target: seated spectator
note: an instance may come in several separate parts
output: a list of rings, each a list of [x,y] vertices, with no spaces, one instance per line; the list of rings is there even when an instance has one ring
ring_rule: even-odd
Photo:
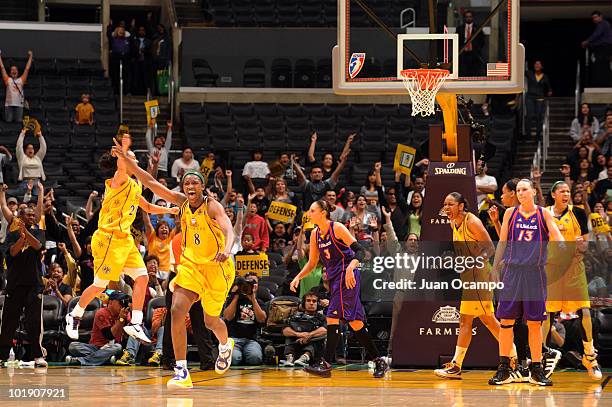
[[[282,254],[285,248],[291,240],[291,235],[287,231],[285,224],[281,223],[276,223],[273,230],[270,235],[270,251],[277,253]]]
[[[149,279],[148,286],[148,293],[147,297],[151,297],[149,299],[165,295],[164,291],[160,283],[158,276],[160,274],[159,269],[159,258],[154,255],[149,255],[144,258],[144,260],[147,270]],[[146,298],[144,307],[145,309],[148,303]]]
[[[181,169],[183,174],[185,171],[191,169],[196,170],[200,167],[198,161],[194,158],[193,151],[190,147],[185,147],[182,152],[182,156],[174,161],[171,168],[171,176],[179,181],[182,174],[178,175]]]
[[[65,357],[68,365],[95,366],[103,365],[110,362],[113,356],[119,356],[122,352],[122,348],[121,344],[123,333],[123,328],[128,321],[129,313],[130,309],[129,305],[130,297],[122,292],[115,291],[109,295],[108,306],[100,309],[96,312],[95,316],[90,340],[88,344],[80,342],[71,342],[68,349],[69,356]]]
[[[48,272],[48,278],[44,280],[45,287],[42,294],[58,297],[61,300],[65,308],[73,297],[73,289],[68,285],[63,283],[64,272],[60,264],[56,263],[51,263]]]
[[[347,221],[345,219],[346,213],[343,208],[336,204],[337,199],[337,195],[334,190],[330,190],[325,193],[324,199],[329,203],[331,208],[334,209],[330,213],[330,220],[343,223]]]
[[[90,102],[90,94],[81,94],[81,103],[77,104],[75,108],[75,123],[78,125],[87,125],[92,126],[94,122],[93,117],[94,111],[95,111],[93,106]]]
[[[145,327],[143,327],[144,331],[151,340],[151,344],[144,345],[146,350],[150,352],[153,347],[152,354],[146,363],[151,366],[160,366],[163,353],[163,341],[164,327],[163,323],[165,319],[167,311],[167,307],[159,307],[154,310],[152,318],[152,326],[150,331]],[[137,339],[129,336],[126,347],[123,351],[121,358],[114,360],[114,364],[120,366],[132,366],[136,365],[136,360],[141,344]],[[189,316],[187,316],[186,321],[188,333],[191,329]]]
[[[37,182],[46,180],[46,178],[42,162],[46,154],[47,148],[46,142],[41,132],[36,133],[36,138],[38,138],[40,145],[38,152],[36,152],[34,146],[31,144],[27,144],[24,149],[23,145],[27,129],[24,128],[21,132],[17,140],[16,153],[19,171],[19,181],[23,181],[21,185],[21,191],[26,191],[28,180],[32,180]]]
[[[262,347],[256,340],[260,326],[266,321],[266,314],[263,309],[264,305],[262,301],[257,298],[258,278],[254,273],[249,273],[243,278],[238,278],[231,289],[223,314],[223,318],[227,321],[229,336],[234,339],[235,345],[232,357],[232,365],[236,366],[245,365],[251,366],[260,365],[263,359]]]
[[[254,186],[264,186],[266,183],[266,178],[270,172],[267,163],[263,159],[263,154],[261,150],[256,150],[252,152],[252,160],[248,162],[244,165],[242,175],[245,180],[249,183],[253,183]]]
[[[355,235],[356,239],[362,241],[367,240],[371,240],[373,225],[377,225],[377,215],[374,209],[367,205],[367,201],[364,195],[359,195],[356,202],[355,211],[350,213],[348,216],[349,228],[351,232]]]
[[[252,234],[245,232],[242,234],[241,241],[241,250],[236,253],[236,255],[249,255],[258,254],[259,252],[258,250],[254,248],[254,239]]]
[[[301,310],[292,315],[289,319],[289,326],[284,328],[282,332],[286,338],[285,356],[285,361],[280,363],[286,366],[292,366],[297,365],[303,367],[309,366],[310,361],[317,360],[322,353],[324,348],[324,344],[327,333],[325,316],[321,313],[317,312],[319,303],[319,298],[315,290],[307,292],[302,299],[302,303]]]
[[[607,287],[605,279],[600,275],[599,275],[602,270],[596,270],[592,262],[585,259],[584,263],[586,275],[587,276],[589,296],[591,297],[606,298],[609,296]]]
[[[254,249],[262,252],[266,252],[269,246],[269,236],[268,227],[265,219],[257,214],[257,205],[249,201],[246,221],[243,230],[243,234],[249,234],[253,237],[254,243]]]
[[[596,134],[596,140],[597,144],[601,147],[601,153],[609,157],[612,153],[612,113],[606,114],[604,125],[600,127],[600,130],[598,134]]]
[[[586,103],[581,103],[581,110],[578,116],[572,121],[570,129],[570,136],[575,142],[579,141],[582,135],[582,130],[587,129],[591,131],[591,134],[598,134],[599,130],[599,124],[598,120],[595,116],[591,114],[589,105]]]
[[[28,53],[28,59],[23,73],[20,77],[17,66],[11,66],[9,75],[6,71],[1,56],[0,59],[0,69],[3,81],[6,87],[5,108],[5,112],[4,113],[6,122],[12,122],[21,123],[23,119],[23,113],[26,102],[24,94],[24,89],[32,62],[33,54],[31,50]]]

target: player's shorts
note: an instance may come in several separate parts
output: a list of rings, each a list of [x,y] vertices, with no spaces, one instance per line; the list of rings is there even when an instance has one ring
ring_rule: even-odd
[[[94,258],[94,272],[95,280],[99,282],[110,281],[119,281],[121,273],[126,274],[134,279],[140,276],[147,276],[147,271],[142,256],[138,250],[131,235],[117,237],[117,233],[109,233],[98,229],[93,235],[91,242],[92,248],[92,254]]]
[[[170,290],[174,292],[175,287],[178,286],[193,292],[198,295],[205,313],[211,316],[219,316],[225,303],[230,289],[235,278],[235,268],[233,260],[229,259],[222,263],[214,262],[210,262],[200,265],[185,261],[178,266],[176,276],[170,283]]]
[[[360,273],[358,269],[354,269],[354,273],[356,284],[354,288],[350,289],[346,288],[345,273],[343,272],[339,273],[338,276],[330,280],[329,306],[326,315],[330,318],[342,319],[348,322],[356,320],[361,321],[365,321],[365,312],[360,297]]]
[[[552,264],[547,264],[546,268],[547,276],[547,293],[546,310],[550,313],[560,311],[566,313],[573,312],[585,308],[590,308],[590,304],[587,280],[583,261],[573,265],[565,270],[559,271],[560,266]]]
[[[524,319],[528,321],[543,321],[547,319],[546,308],[546,275],[543,267],[533,266],[510,266],[504,273],[503,280],[504,286],[500,293],[500,299],[496,314],[499,319]]]
[[[494,315],[495,311],[494,308],[493,301],[489,300],[482,301],[476,301],[469,300],[465,301],[461,301],[460,308],[460,314],[473,316],[477,317],[485,315]]]
[[[494,315],[493,296],[493,291],[481,289],[470,289],[464,288],[462,291],[462,299],[460,307],[460,314],[468,315],[477,317],[483,315]],[[490,267],[486,267],[481,269],[476,268],[468,270],[461,274],[461,278],[462,282],[484,282],[489,280]]]

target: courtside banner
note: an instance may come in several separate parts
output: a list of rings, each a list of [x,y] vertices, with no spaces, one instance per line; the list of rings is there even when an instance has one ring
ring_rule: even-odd
[[[595,234],[606,234],[611,231],[609,226],[601,216],[599,213],[592,213],[589,215],[589,219],[591,223],[592,229]]]
[[[397,144],[397,147],[394,162],[394,171],[398,171],[405,174],[409,177],[414,164],[415,153],[416,155],[416,149],[412,147],[401,144]]]
[[[284,223],[293,223],[297,212],[297,207],[291,204],[277,201],[273,201],[271,204],[267,213],[267,217],[270,219],[277,220]]]
[[[235,264],[236,270],[239,275],[243,276],[250,272],[255,272],[258,277],[269,276],[269,263],[267,254],[263,253],[251,255],[235,255]]]

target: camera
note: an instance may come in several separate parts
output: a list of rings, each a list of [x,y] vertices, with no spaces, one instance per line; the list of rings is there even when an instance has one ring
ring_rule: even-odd
[[[253,290],[255,283],[254,281],[245,279],[246,278],[240,277],[236,279],[235,284],[238,288],[238,292],[242,295],[246,296],[250,296],[253,294]]]
[[[131,299],[129,298],[124,298],[118,301],[120,302],[122,308],[126,308],[130,306],[131,302]]]

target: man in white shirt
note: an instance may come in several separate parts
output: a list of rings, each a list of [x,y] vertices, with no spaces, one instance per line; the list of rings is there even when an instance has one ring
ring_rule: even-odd
[[[497,188],[497,182],[495,178],[486,174],[487,168],[486,162],[480,158],[477,162],[476,169],[477,174],[476,176],[477,204],[479,207],[481,203],[487,196],[487,194],[492,194],[496,192]]]
[[[263,151],[257,150],[252,153],[252,161],[247,162],[244,167],[242,174],[244,178],[248,180],[250,178],[253,182],[255,186],[262,186],[265,184],[267,175],[270,173],[267,162],[262,161],[263,157]]]

